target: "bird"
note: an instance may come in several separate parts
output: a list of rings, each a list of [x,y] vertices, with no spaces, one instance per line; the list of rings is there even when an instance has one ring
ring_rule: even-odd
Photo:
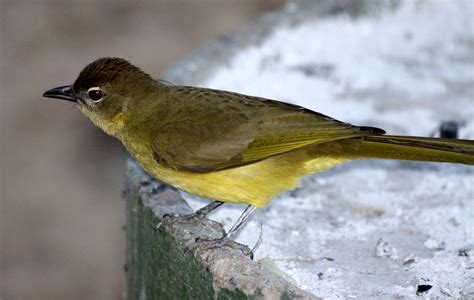
[[[70,101],[99,128],[120,140],[131,155],[150,175],[167,184],[186,192],[215,200],[192,215],[203,217],[224,203],[239,203],[248,205],[241,216],[228,232],[228,236],[238,231],[256,208],[264,207],[278,194],[297,187],[301,177],[309,174],[321,172],[340,164],[359,159],[388,159],[454,163],[474,165],[474,140],[387,135],[384,130],[374,127],[352,125],[300,106],[283,102],[226,91],[199,87],[174,85],[154,78],[123,58],[105,57],[89,63],[79,74],[73,84],[47,90],[42,96]]]

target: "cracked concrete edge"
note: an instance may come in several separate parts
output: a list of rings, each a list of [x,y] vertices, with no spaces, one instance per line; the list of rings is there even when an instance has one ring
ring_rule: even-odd
[[[127,162],[127,175],[125,195],[127,203],[127,285],[127,299],[160,299],[169,296],[201,299],[317,299],[316,297],[298,288],[245,255],[243,250],[250,250],[245,246],[230,241],[221,247],[207,248],[196,239],[214,239],[222,236],[223,228],[221,224],[205,219],[193,219],[180,222],[164,221],[157,231],[156,226],[162,221],[165,214],[185,214],[193,212],[175,189],[156,181],[145,173],[133,160]],[[174,290],[178,290],[178,295]]]

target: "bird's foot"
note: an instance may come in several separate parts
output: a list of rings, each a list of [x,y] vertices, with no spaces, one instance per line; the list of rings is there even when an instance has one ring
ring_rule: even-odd
[[[224,203],[219,201],[215,201],[205,206],[193,213],[185,215],[173,214],[165,214],[162,218],[161,222],[155,227],[155,232],[159,230],[163,226],[166,224],[178,224],[189,223],[196,220],[201,220],[207,217],[208,214],[223,204]]]
[[[201,220],[205,218],[205,216],[196,212],[193,213],[184,215],[176,214],[164,214],[161,220],[158,224],[155,229],[155,232],[159,230],[163,227],[167,225],[174,225],[178,224],[189,223],[196,220]]]
[[[236,242],[230,239],[225,235],[223,237],[215,239],[205,238],[196,238],[196,244],[195,252],[204,251],[219,248],[227,248],[240,250],[243,254],[253,260],[254,255],[252,250],[247,246]]]

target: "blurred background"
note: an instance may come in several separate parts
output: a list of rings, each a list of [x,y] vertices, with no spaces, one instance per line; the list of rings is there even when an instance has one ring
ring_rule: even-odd
[[[125,234],[121,228],[125,224],[124,203],[121,196],[123,182],[125,153],[120,144],[97,129],[69,103],[42,98],[42,94],[46,89],[72,83],[81,69],[94,59],[104,56],[117,56],[126,58],[157,77],[198,47],[219,35],[249,22],[264,12],[277,9],[284,4],[285,0],[196,0],[118,1],[0,0],[0,124],[1,128],[0,183],[0,238],[0,299],[118,299],[122,297],[124,278]]]

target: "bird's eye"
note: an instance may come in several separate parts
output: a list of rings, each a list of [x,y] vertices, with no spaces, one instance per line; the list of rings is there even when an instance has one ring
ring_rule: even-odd
[[[101,100],[104,94],[102,90],[98,87],[93,87],[89,89],[87,93],[90,99],[94,101],[95,102],[97,102]]]

